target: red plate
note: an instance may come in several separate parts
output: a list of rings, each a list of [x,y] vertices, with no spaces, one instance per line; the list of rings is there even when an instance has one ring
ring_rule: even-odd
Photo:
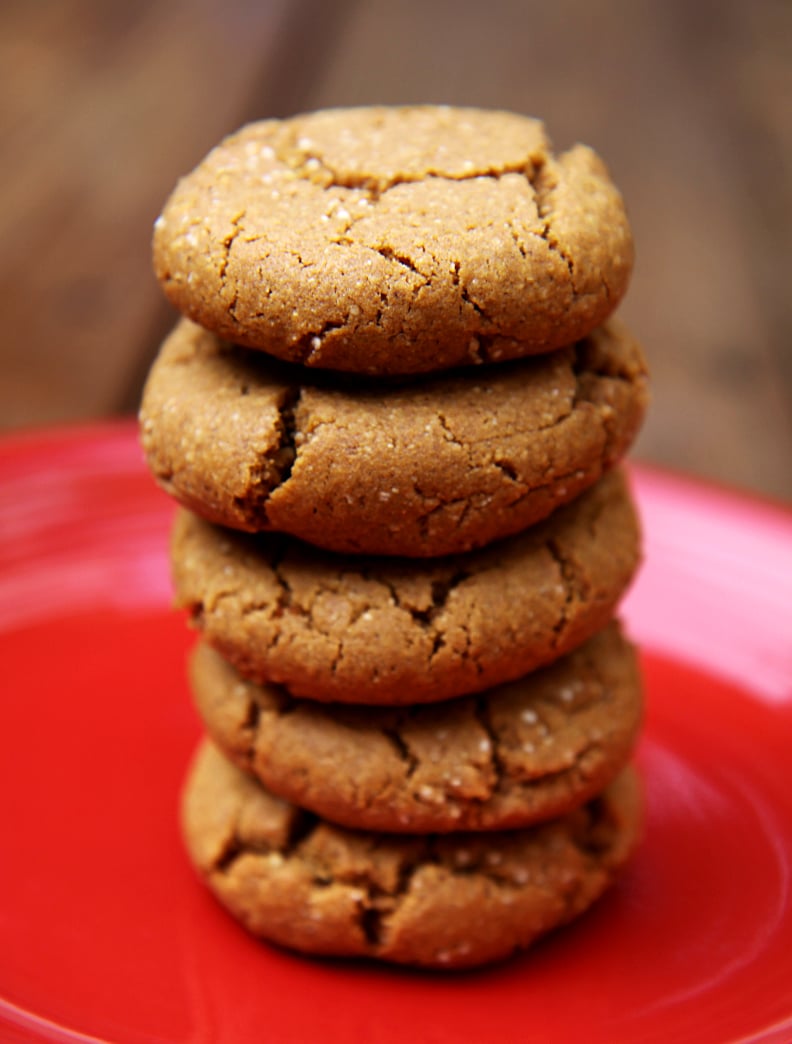
[[[481,972],[441,977],[347,962],[309,961],[252,941],[210,898],[185,862],[176,828],[177,791],[199,733],[182,674],[189,638],[183,620],[170,612],[165,543],[172,507],[145,475],[131,424],[13,438],[0,445],[0,802],[0,1040],[277,1042],[642,1041],[790,1041],[792,1028],[792,514],[638,467],[633,474],[645,521],[647,563],[625,609],[631,632],[643,643],[648,692],[647,726],[640,753],[648,797],[648,833],[643,847],[618,886],[589,915],[517,959]]]

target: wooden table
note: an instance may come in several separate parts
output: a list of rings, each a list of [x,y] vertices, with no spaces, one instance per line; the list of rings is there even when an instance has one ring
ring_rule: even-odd
[[[628,201],[640,256],[624,314],[645,343],[654,376],[654,406],[638,447],[640,457],[792,500],[792,322],[788,245],[792,236],[792,6],[782,0],[633,0],[532,2],[445,0],[138,0],[134,3],[103,0],[6,0],[0,11],[0,141],[0,313],[3,322],[0,424],[8,427],[101,417],[135,410],[144,374],[172,317],[150,274],[149,229],[173,183],[224,134],[248,119],[332,105],[437,101],[505,108],[543,116],[558,147],[586,140],[605,156]]]

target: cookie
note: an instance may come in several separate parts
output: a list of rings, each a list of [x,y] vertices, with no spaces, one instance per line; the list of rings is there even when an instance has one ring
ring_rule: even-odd
[[[382,831],[422,833],[523,827],[571,811],[601,791],[627,763],[641,719],[641,691],[635,653],[613,624],[552,666],[480,695],[400,710],[298,701],[276,686],[248,683],[206,643],[199,644],[191,659],[191,683],[198,710],[215,743],[242,768],[253,773],[274,794],[345,827]]]
[[[637,779],[628,769],[597,800],[556,821],[519,831],[415,837],[356,832],[333,826],[273,796],[207,743],[200,749],[190,773],[183,798],[183,832],[192,862],[216,896],[252,934],[308,954],[368,957],[423,967],[462,968],[497,960],[529,945],[538,936],[582,913],[603,892],[634,849],[640,831],[641,811]]]
[[[249,531],[279,530],[334,551],[431,557],[469,550],[526,528],[587,488],[625,453],[642,420],[648,398],[645,364],[639,347],[621,325],[607,324],[576,345],[544,356],[386,388],[357,380],[325,379],[300,367],[287,367],[261,353],[232,346],[185,320],[166,341],[148,379],[141,411],[142,439],[150,468],[162,486],[190,509],[219,524]]]
[[[541,122],[507,112],[431,107],[341,109],[251,124],[225,140],[177,185],[155,225],[153,248],[155,271],[169,299],[182,313],[226,339],[308,366],[373,374],[420,373],[481,361],[515,358],[571,344],[598,326],[615,309],[626,289],[633,261],[632,241],[623,203],[598,156],[583,145],[554,157]]]
[[[607,624],[638,563],[640,530],[622,473],[613,470],[582,496],[525,532],[465,555],[427,561],[337,556],[277,534],[249,535],[217,527],[186,511],[178,513],[170,550],[178,606],[186,607],[209,641],[250,680],[283,683],[294,695],[329,701],[396,705],[435,701],[488,688],[519,677],[576,647]]]

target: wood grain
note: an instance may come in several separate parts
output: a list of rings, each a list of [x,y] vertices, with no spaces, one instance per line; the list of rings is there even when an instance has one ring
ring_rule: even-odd
[[[595,5],[569,0],[549,4],[496,0],[485,4],[443,0],[344,0],[336,3],[240,0],[128,4],[83,0],[30,4],[15,0],[0,11],[0,66],[3,82],[0,124],[7,160],[0,172],[0,306],[3,322],[0,421],[6,426],[96,416],[135,408],[145,370],[171,318],[148,272],[150,224],[174,181],[224,133],[252,116],[279,115],[326,105],[436,101],[507,108],[543,116],[558,146],[585,139],[605,156],[627,199],[638,245],[639,262],[623,313],[647,346],[654,378],[654,406],[638,449],[648,459],[792,500],[792,338],[788,254],[792,220],[792,7],[784,2],[607,0]]]
[[[16,4],[2,9],[0,64],[7,106],[0,119],[5,154],[18,162],[3,164],[0,191],[0,303],[3,319],[3,422],[7,425],[48,422],[112,413],[127,396],[130,381],[140,381],[139,358],[170,321],[150,271],[150,228],[171,185],[239,118],[241,103],[257,88],[259,65],[275,52],[285,15],[286,1],[261,6],[241,3],[225,5],[177,0],[162,5],[150,0],[129,4],[71,0],[67,3]],[[217,69],[223,69],[223,90],[217,90]],[[226,60],[235,51],[239,61]]]

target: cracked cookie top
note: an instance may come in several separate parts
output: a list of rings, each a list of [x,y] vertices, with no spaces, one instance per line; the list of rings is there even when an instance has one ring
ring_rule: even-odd
[[[582,145],[554,157],[541,122],[509,113],[430,107],[330,110],[284,120],[253,123],[226,139],[177,185],[154,228],[154,269],[170,300],[181,312],[224,338],[308,366],[372,374],[421,373],[474,362],[516,358],[575,342],[597,326],[614,310],[625,292],[632,265],[632,239],[621,198],[595,152]]]
[[[382,387],[356,377],[312,373],[228,343],[184,319],[165,342],[148,378],[141,411],[142,441],[151,470],[162,486],[189,508],[215,523],[248,531],[279,530],[334,551],[419,557],[458,553],[520,531],[580,494],[625,453],[641,422],[648,397],[645,364],[640,348],[622,326],[613,320],[573,346],[543,356]]]
[[[249,535],[215,526],[184,510],[177,515],[170,552],[177,599],[211,643],[248,679],[281,683],[297,696],[337,702],[403,705],[442,700],[514,679],[565,654],[605,626],[639,563],[639,527],[623,475],[616,469],[571,503],[522,533],[468,553],[429,561],[333,555],[277,534]]]
[[[191,658],[191,684],[198,711],[218,746],[242,768],[255,774],[273,793],[344,827],[402,833],[422,833],[520,828],[568,812],[598,794],[627,763],[641,719],[641,691],[635,654],[614,623],[555,664],[482,694],[404,710],[296,701],[281,687],[247,682],[207,643],[199,643]]]
[[[634,770],[625,770],[598,798],[572,813],[541,826],[499,833],[399,836],[349,831],[329,824],[276,798],[206,742],[197,753],[185,788],[182,809],[183,832],[193,864],[224,905],[253,934],[300,951],[316,954],[368,957],[421,967],[462,968],[497,960],[527,946],[541,934],[580,915],[605,890],[637,845],[642,819],[640,792]]]

